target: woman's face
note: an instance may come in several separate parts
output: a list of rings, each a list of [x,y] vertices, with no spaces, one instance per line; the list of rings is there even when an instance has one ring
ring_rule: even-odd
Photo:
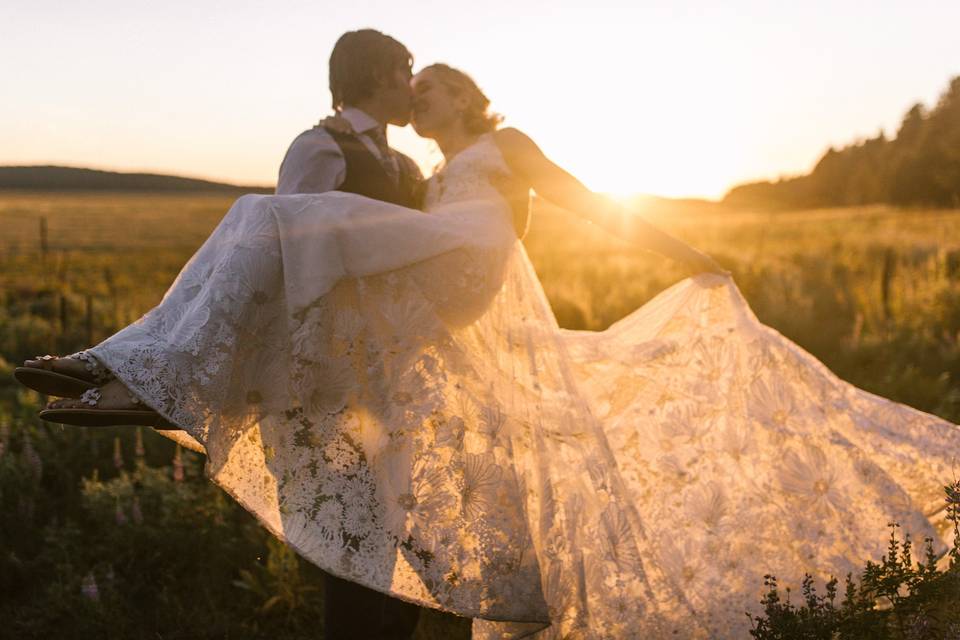
[[[462,111],[466,106],[466,100],[453,94],[441,81],[437,73],[428,69],[416,74],[411,81],[413,93],[413,108],[411,122],[418,135],[427,138],[436,138],[438,134],[454,129],[460,125]]]

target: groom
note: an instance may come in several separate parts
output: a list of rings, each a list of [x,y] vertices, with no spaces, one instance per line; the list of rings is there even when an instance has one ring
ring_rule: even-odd
[[[344,33],[335,45],[329,63],[329,84],[334,109],[349,122],[356,134],[350,135],[327,130],[319,125],[302,133],[293,140],[281,164],[276,192],[280,195],[303,193],[318,193],[335,190],[348,192],[415,208],[417,191],[423,175],[412,159],[388,147],[386,139],[386,125],[406,126],[410,119],[412,96],[410,82],[412,75],[412,56],[406,47],[391,37],[371,29]]]
[[[365,29],[346,33],[337,41],[330,58],[329,83],[334,109],[349,122],[356,133],[351,135],[329,131],[319,126],[302,133],[293,140],[281,164],[276,191],[279,195],[339,190],[405,206],[416,207],[416,195],[422,175],[412,159],[387,147],[385,131],[387,123],[404,127],[410,120],[412,95],[409,83],[412,76],[412,56],[405,46],[394,39],[375,30]],[[406,640],[412,637],[420,612],[419,607],[326,573],[325,582],[325,639],[332,640]]]

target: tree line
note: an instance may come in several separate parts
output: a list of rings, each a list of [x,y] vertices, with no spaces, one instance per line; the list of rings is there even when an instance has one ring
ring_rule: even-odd
[[[723,199],[724,204],[743,207],[791,209],[838,206],[852,206],[878,203],[905,206],[960,207],[960,76],[952,79],[934,107],[929,109],[920,103],[915,104],[905,115],[894,138],[889,140],[882,131],[876,137],[858,141],[839,149],[829,148],[809,175],[739,185],[730,190]]]

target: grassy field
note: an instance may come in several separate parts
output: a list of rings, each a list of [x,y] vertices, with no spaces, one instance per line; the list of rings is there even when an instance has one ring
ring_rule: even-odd
[[[318,603],[311,589],[312,569],[269,542],[247,515],[203,484],[201,458],[172,451],[170,442],[148,431],[141,451],[130,430],[70,431],[42,424],[30,416],[43,399],[15,388],[9,381],[10,364],[39,353],[71,352],[106,337],[155,305],[182,265],[228,209],[233,197],[194,195],[0,193],[0,437],[0,617],[24,634],[75,628],[66,638],[115,629],[103,637],[134,637],[116,627],[118,616],[144,637],[201,637],[172,631],[196,621],[210,629],[206,637],[315,637]],[[863,208],[764,214],[660,203],[644,213],[667,230],[713,255],[729,269],[759,318],[809,350],[842,377],[863,388],[960,422],[960,211]],[[566,214],[538,205],[525,243],[562,327],[603,329],[686,275],[663,258],[638,252]],[[162,599],[138,589],[146,571],[140,549],[164,547],[152,555],[168,581]],[[464,623],[447,616],[430,616],[421,627],[420,638],[467,637]],[[89,598],[89,576],[125,586]],[[177,615],[146,613],[129,594],[137,594]],[[171,529],[196,538],[189,553],[169,541]],[[134,512],[155,529],[129,533]],[[164,553],[186,555],[181,563],[163,564]],[[230,545],[217,544],[223,535],[238,537]],[[195,566],[216,566],[198,577]],[[93,535],[110,544],[86,544]],[[223,612],[212,625],[208,611]]]

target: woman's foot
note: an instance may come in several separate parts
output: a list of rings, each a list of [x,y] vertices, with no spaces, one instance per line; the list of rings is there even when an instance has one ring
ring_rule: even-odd
[[[91,427],[129,425],[138,425],[149,426],[159,429],[179,429],[143,403],[134,395],[117,379],[99,387],[85,391],[79,399],[62,399],[51,402],[39,415],[44,420],[57,423]]]
[[[24,362],[24,366],[15,368],[14,376],[23,385],[45,394],[71,398],[78,398],[86,391],[107,383],[115,377],[91,355],[84,351],[65,357],[41,356]]]
[[[115,379],[100,387],[96,387],[87,391],[78,399],[61,399],[48,403],[46,409],[94,409],[107,411],[116,410],[141,410],[150,408],[143,405],[119,380]]]

